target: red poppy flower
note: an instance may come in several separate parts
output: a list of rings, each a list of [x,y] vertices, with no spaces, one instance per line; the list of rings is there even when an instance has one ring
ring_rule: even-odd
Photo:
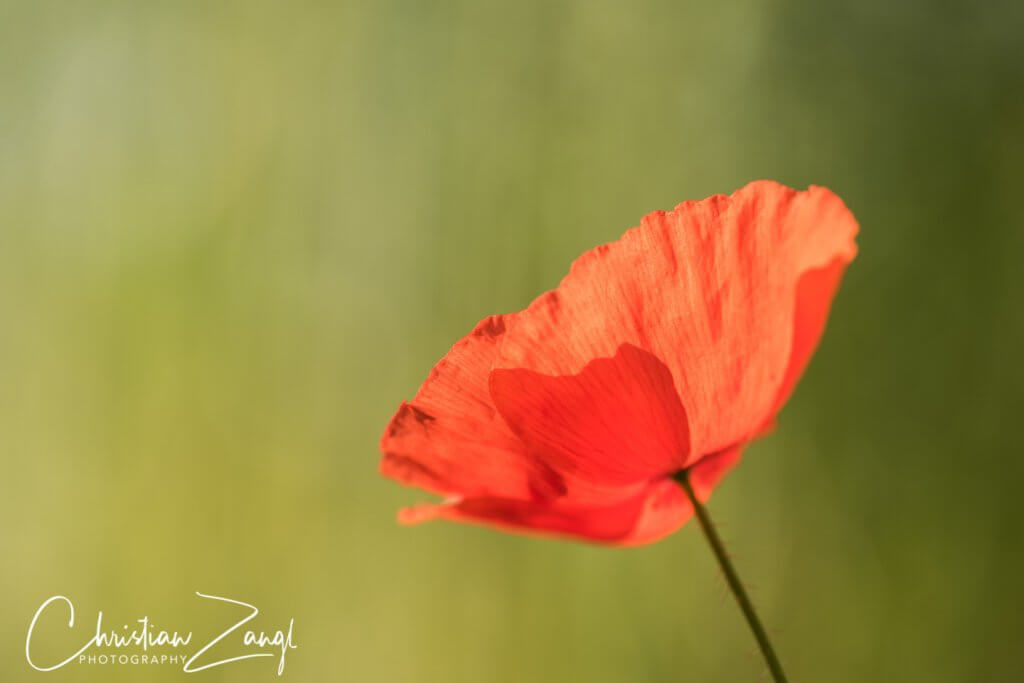
[[[654,541],[678,529],[694,511],[674,475],[685,469],[698,499],[706,501],[715,485],[739,460],[743,446],[770,428],[817,345],[844,268],[855,256],[856,221],[840,199],[824,187],[798,192],[769,181],[758,181],[731,195],[681,203],[673,212],[652,212],[619,240],[582,254],[557,289],[540,296],[525,311],[485,318],[436,365],[412,401],[401,404],[381,440],[383,475],[447,497],[445,501],[402,510],[400,520],[410,523],[435,518],[482,523],[506,529],[574,537],[608,544],[631,545]]]

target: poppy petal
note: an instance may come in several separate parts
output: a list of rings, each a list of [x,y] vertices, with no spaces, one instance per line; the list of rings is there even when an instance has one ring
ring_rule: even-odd
[[[527,461],[522,452],[522,445],[493,406],[487,381],[500,339],[505,333],[506,316],[494,316],[481,321],[469,335],[456,343],[448,354],[434,368],[412,402],[402,404],[383,435],[380,446],[384,454],[380,468],[383,475],[442,495],[491,496],[532,498],[532,488],[547,493],[557,491],[560,484],[555,475],[541,463]]]
[[[690,448],[686,416],[675,389],[672,376],[666,365],[649,353],[629,344],[623,344],[612,357],[592,360],[577,375],[551,376],[524,369],[498,369],[490,374],[490,391],[494,404],[512,430],[524,444],[529,455],[553,467],[567,482],[569,496],[581,500],[584,494],[573,482],[596,485],[594,495],[607,501],[607,494],[600,487],[619,488],[644,484],[659,475],[670,475],[684,466]]]
[[[502,341],[496,367],[530,370],[547,375],[576,375],[594,358],[611,357],[622,344],[631,344],[663,360],[671,372],[690,425],[691,462],[750,439],[777,411],[776,399],[785,388],[797,321],[797,286],[803,273],[837,262],[846,265],[855,255],[856,222],[841,200],[827,189],[814,187],[800,193],[770,181],[758,181],[729,196],[718,195],[698,202],[684,202],[671,212],[653,212],[618,241],[587,252],[578,259],[558,289],[541,296],[519,315]]]
[[[837,258],[826,266],[806,271],[801,277],[797,286],[792,341],[787,369],[775,400],[775,413],[786,402],[806,367],[823,333],[833,298],[839,286],[846,264],[843,260]]]
[[[689,475],[690,482],[695,494],[700,501],[705,502],[709,499],[713,490],[724,477],[740,460],[743,449],[742,445],[737,445],[703,457],[694,464],[690,470]]]
[[[437,519],[475,523],[510,531],[532,535],[570,537],[608,545],[631,546],[651,543],[679,529],[692,516],[692,507],[678,483],[668,479],[660,479],[645,486],[642,491],[621,502],[599,506],[574,506],[561,501],[542,503],[496,498],[469,498],[442,504],[425,504],[402,510],[399,518],[402,523],[411,524]]]

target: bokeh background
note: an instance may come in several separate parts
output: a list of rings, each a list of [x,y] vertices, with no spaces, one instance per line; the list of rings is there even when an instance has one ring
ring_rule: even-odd
[[[148,615],[158,626],[208,637],[237,613],[193,596],[195,590],[256,602],[259,628],[277,629],[294,616],[296,644],[283,675],[294,681],[474,682],[765,681],[757,651],[695,526],[646,549],[611,550],[439,523],[411,529],[396,526],[395,509],[425,496],[377,478],[377,440],[389,416],[454,340],[489,313],[517,310],[558,281],[579,252],[617,236],[647,212],[770,177],[794,186],[825,184],[842,195],[862,223],[861,255],[848,272],[822,346],[774,435],[754,445],[710,504],[794,681],[1018,681],[1022,675],[1024,540],[1023,362],[1024,4],[1008,2],[750,0],[718,3],[568,1],[463,2],[13,2],[0,1],[0,675],[3,681],[178,681],[174,668],[72,665],[47,675],[30,670],[24,658],[25,630],[39,603],[58,592],[74,599],[80,620],[70,632],[54,612],[38,656],[51,662],[90,635],[98,609],[111,627]],[[210,681],[269,680],[276,665],[257,659],[196,674]]]

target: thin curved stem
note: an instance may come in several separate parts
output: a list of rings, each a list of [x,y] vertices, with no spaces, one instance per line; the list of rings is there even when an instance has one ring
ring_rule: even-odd
[[[778,658],[770,642],[767,634],[741,581],[730,559],[705,507],[697,498],[690,483],[688,470],[682,470],[674,477],[684,490],[693,506],[699,524],[724,574],[729,587],[735,598],[758,644],[773,679],[777,683],[786,683],[786,678]]]

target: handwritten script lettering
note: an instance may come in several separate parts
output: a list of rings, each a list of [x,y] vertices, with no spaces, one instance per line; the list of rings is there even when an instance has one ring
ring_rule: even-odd
[[[286,630],[267,631],[246,630],[241,638],[242,653],[214,661],[205,662],[200,659],[215,645],[225,639],[258,616],[259,610],[256,606],[239,600],[201,593],[197,591],[196,595],[203,599],[217,601],[242,608],[244,613],[195,650],[191,655],[148,655],[150,649],[167,648],[185,648],[192,643],[193,635],[191,631],[182,634],[177,631],[156,630],[147,616],[137,619],[131,629],[127,624],[120,630],[104,630],[102,610],[97,614],[95,631],[81,647],[61,661],[47,665],[41,664],[32,657],[32,643],[39,619],[44,612],[66,608],[68,616],[67,628],[75,628],[75,609],[71,600],[63,595],[52,596],[40,605],[29,624],[25,644],[25,656],[30,666],[37,671],[46,672],[61,668],[74,661],[84,664],[105,663],[139,664],[176,663],[182,662],[184,673],[192,673],[246,659],[278,656],[277,675],[283,675],[287,650],[298,648],[293,639],[294,619],[290,620]],[[144,654],[86,654],[92,649],[124,650],[129,648],[140,649]]]

